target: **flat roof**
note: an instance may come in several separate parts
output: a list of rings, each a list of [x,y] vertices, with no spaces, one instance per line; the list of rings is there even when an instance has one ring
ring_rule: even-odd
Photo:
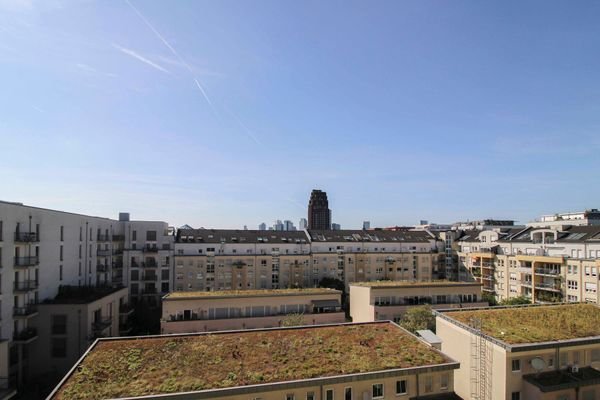
[[[301,289],[267,289],[245,290],[230,290],[208,291],[179,291],[171,292],[163,296],[163,300],[178,300],[191,299],[214,298],[230,298],[259,297],[288,296],[311,295],[336,294],[341,294],[342,292],[338,290],[326,288],[303,288]]]
[[[521,344],[532,344],[557,341],[566,341],[587,338],[600,338],[600,308],[592,304],[575,303],[577,304],[535,305],[504,307],[493,307],[458,311],[446,310],[438,314],[445,319],[455,323],[457,322],[466,327],[472,327],[472,321],[481,321],[481,333],[496,340],[510,345]]]
[[[310,380],[308,384],[317,385],[332,379],[374,379],[379,374],[409,374],[411,369],[432,371],[458,368],[458,363],[422,342],[402,328],[390,321],[311,326],[190,334],[98,339],[50,395],[49,399],[96,399],[133,397],[190,392],[198,393],[196,398],[209,398],[217,393],[224,396],[224,390],[247,390],[261,391],[275,390],[283,385],[294,384],[297,388],[299,381]],[[258,389],[251,385],[261,385]]]
[[[51,299],[47,299],[40,303],[40,305],[49,304],[86,304],[94,302],[127,288],[123,286],[116,287],[78,286],[61,286],[57,295]]]
[[[482,284],[477,282],[460,282],[441,280],[437,280],[435,281],[425,281],[427,282],[419,281],[378,281],[356,282],[350,283],[349,286],[358,286],[374,288],[396,288],[419,287],[449,287],[472,286],[482,286]]]

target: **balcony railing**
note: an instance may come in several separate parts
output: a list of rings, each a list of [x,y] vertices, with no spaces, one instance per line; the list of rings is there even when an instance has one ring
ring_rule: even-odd
[[[32,327],[28,327],[19,331],[15,331],[13,335],[13,340],[19,342],[27,342],[37,337],[38,333],[37,334],[37,329]]]
[[[133,306],[132,306],[129,304],[123,304],[119,306],[119,313],[122,315],[127,315],[133,312],[134,310]]]
[[[38,235],[34,232],[15,232],[15,237],[14,241],[17,242],[26,243],[39,242],[39,240]]]
[[[33,280],[27,280],[29,281],[14,282],[14,291],[20,292],[24,292],[36,290],[38,287],[38,282],[37,282]]]
[[[562,273],[558,270],[552,269],[547,269],[539,268],[535,270],[535,273],[538,274],[548,275],[557,276],[561,274]]]
[[[142,275],[141,280],[144,281],[156,281],[157,279],[157,275],[155,274],[144,274],[146,275]]]
[[[125,240],[125,236],[123,235],[114,235],[112,236],[112,240],[113,242],[117,242],[124,241]]]
[[[38,311],[37,306],[32,304],[33,305],[28,305],[24,307],[14,307],[13,310],[13,316],[16,317],[24,317],[31,316],[37,313]]]
[[[560,285],[545,283],[535,283],[535,288],[538,289],[542,290],[561,291],[561,287]]]
[[[101,234],[97,236],[97,241],[100,242],[106,242],[110,241],[110,239],[109,235],[103,235]]]
[[[97,256],[109,256],[113,253],[112,252],[110,249],[97,249]]]
[[[119,333],[122,335],[127,334],[131,332],[133,328],[133,326],[131,323],[127,322],[128,323],[120,324],[119,325]]]
[[[31,256],[27,257],[15,257],[14,267],[27,267],[34,266],[39,264],[39,257],[34,256]]]
[[[92,329],[95,331],[101,331],[111,326],[112,324],[112,317],[101,317],[100,319],[93,322],[92,325]]]
[[[146,244],[148,245],[143,246],[142,251],[144,252],[148,252],[153,253],[158,252],[159,248],[158,249],[157,245],[150,245]]]
[[[116,261],[114,262],[113,263],[113,269],[122,269],[123,267],[123,262],[121,261]]]
[[[107,272],[109,268],[108,267],[107,265],[99,264],[96,267],[97,272],[99,273],[103,273]]]
[[[113,249],[113,253],[111,254],[116,255],[122,255],[123,253],[123,249],[119,249],[121,248],[117,249]]]
[[[142,268],[157,268],[157,264],[155,260],[148,260],[144,262],[142,262]]]

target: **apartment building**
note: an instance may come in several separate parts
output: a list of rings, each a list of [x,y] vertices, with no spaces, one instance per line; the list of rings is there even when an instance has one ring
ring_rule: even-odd
[[[157,258],[153,247],[144,253],[147,244],[162,245],[166,223],[159,223],[129,220],[128,214],[124,214],[117,220],[59,211],[0,201],[0,290],[3,296],[0,300],[0,336],[3,340],[0,349],[0,383],[23,384],[25,379],[34,368],[31,347],[39,338],[36,319],[42,318],[36,307],[45,300],[57,298],[60,286],[105,286],[114,287],[129,286],[135,288],[135,280],[131,280],[130,269],[135,269],[132,263],[143,255],[150,254]],[[157,231],[156,241],[145,235],[151,230]],[[156,291],[154,304],[158,304],[161,294]],[[160,285],[161,291],[170,292],[169,287]],[[133,300],[138,300],[140,292],[136,290]],[[138,231],[139,239],[134,236]],[[159,282],[170,282],[166,279]]]
[[[38,313],[33,322],[39,338],[30,344],[30,353],[35,355],[35,362],[31,362],[31,375],[35,377],[36,382],[49,381],[54,386],[81,356],[95,339],[101,337],[119,336],[127,333],[127,320],[130,309],[128,305],[128,289],[123,287],[60,286],[58,294],[54,298],[45,300],[36,306],[31,306],[21,311],[20,317],[24,318],[29,313]]]
[[[227,330],[235,330],[265,328],[284,326],[286,317],[291,314],[301,314],[303,323],[294,322],[298,325],[328,324],[345,322],[345,314],[341,308],[341,291],[324,288],[305,288],[307,289],[236,290],[212,292],[173,292],[163,297],[162,308],[161,333],[182,333]]]
[[[426,232],[405,232],[348,230],[332,231],[283,231],[221,230],[211,229],[183,230],[179,229],[175,245],[175,291],[195,291],[293,288],[302,287],[316,287],[323,278],[339,279],[347,285],[354,281],[392,279],[431,280],[439,256],[435,238]]]
[[[594,400],[600,397],[600,309],[594,304],[535,305],[512,307],[496,307],[478,310],[444,311],[436,314],[436,334],[442,341],[442,351],[460,362],[460,368],[454,375],[456,393],[465,399],[495,400]]]
[[[235,400],[261,399],[272,400],[418,399],[455,400],[453,372],[459,367],[458,363],[391,322],[375,322],[363,324],[342,324],[269,329],[142,337],[131,339],[99,339],[56,388],[49,398],[66,400],[84,397],[93,398],[134,398],[158,396],[162,399],[206,399],[225,398]],[[102,376],[102,379],[89,379],[89,376]]]
[[[353,322],[366,322],[380,320],[392,320],[399,323],[406,311],[415,306],[428,304],[435,309],[441,309],[488,306],[487,302],[482,301],[481,290],[481,284],[477,283],[442,281],[423,282],[407,281],[372,281],[370,282],[359,282],[350,284],[350,315]]]
[[[459,241],[459,254],[460,276],[462,280],[473,279],[483,284],[483,291],[496,296],[499,300],[522,296],[529,298],[535,303],[560,302],[589,302],[598,303],[598,270],[600,266],[600,226],[573,226],[565,225],[549,227],[529,227],[517,229],[467,232]]]

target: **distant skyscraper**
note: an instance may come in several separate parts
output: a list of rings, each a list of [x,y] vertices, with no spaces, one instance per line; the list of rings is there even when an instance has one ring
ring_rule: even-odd
[[[299,229],[302,230],[307,229],[308,225],[308,222],[306,218],[301,218],[299,222]]]
[[[244,225],[244,230],[248,230],[247,225]]]
[[[370,228],[370,221],[363,221],[363,230],[369,230]]]
[[[341,225],[336,223],[332,223],[331,225],[331,229],[334,230],[341,230]]]
[[[267,230],[267,227],[265,223],[264,222],[260,224],[259,223],[258,230],[263,231]]]
[[[284,229],[284,224],[280,221],[282,220],[276,220],[273,226],[273,230],[278,231],[283,231]]]
[[[286,231],[295,231],[296,229],[296,228],[292,222],[293,221],[287,220],[286,219],[283,223],[285,232]]]
[[[308,207],[308,228],[318,230],[327,230],[331,229],[331,210],[329,209],[327,196],[326,192],[319,190],[312,190]]]

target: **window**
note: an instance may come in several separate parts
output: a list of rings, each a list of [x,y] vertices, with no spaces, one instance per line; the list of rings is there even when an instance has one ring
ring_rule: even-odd
[[[519,372],[521,369],[521,364],[519,359],[516,359],[512,360],[512,371],[515,372]]]
[[[64,241],[64,226],[61,226],[60,229],[60,241]]]
[[[407,393],[407,381],[405,380],[398,380],[400,381],[396,381],[396,395],[408,394]]]
[[[597,284],[595,283],[586,282],[585,285],[585,289],[586,293],[596,293],[597,291]]]
[[[372,398],[375,399],[379,398],[383,398],[384,394],[384,391],[383,384],[379,383],[380,384],[373,384],[372,387]]]
[[[315,400],[315,396],[314,392],[308,392],[306,396],[306,400]]]
[[[520,392],[512,392],[511,395],[511,400],[521,400]]]
[[[53,358],[64,358],[66,357],[67,349],[67,339],[65,338],[52,338],[51,345],[51,353]]]
[[[446,390],[448,389],[449,381],[449,375],[447,374],[442,374],[441,377],[440,389],[442,390]]]
[[[352,388],[350,387],[346,387],[344,390],[344,400],[352,400]]]
[[[425,393],[429,393],[433,392],[433,377],[431,376],[426,376],[425,379],[425,386],[424,391]]]
[[[295,400],[295,395],[293,394],[286,394],[285,399],[288,400]]]
[[[568,289],[575,290],[579,289],[578,288],[578,282],[573,280],[568,280],[567,283]]]
[[[65,315],[52,315],[51,318],[51,333],[54,334],[66,334],[67,326],[67,316]]]
[[[594,362],[600,361],[600,349],[593,349],[591,352],[591,361]]]
[[[568,362],[568,354],[565,352],[564,352],[560,354],[560,366],[563,367],[567,366]]]
[[[60,261],[63,261],[63,245],[60,245],[59,255],[60,257]]]
[[[157,239],[157,232],[155,231],[147,231],[146,234],[146,240],[149,241],[156,241]]]
[[[137,232],[138,231],[134,230],[132,232],[132,239],[130,240],[135,241],[137,240]]]
[[[63,265],[60,265],[59,268],[59,280],[62,281],[63,279]]]
[[[334,400],[334,390],[332,389],[327,389],[326,392],[326,397],[325,395],[326,400]]]

